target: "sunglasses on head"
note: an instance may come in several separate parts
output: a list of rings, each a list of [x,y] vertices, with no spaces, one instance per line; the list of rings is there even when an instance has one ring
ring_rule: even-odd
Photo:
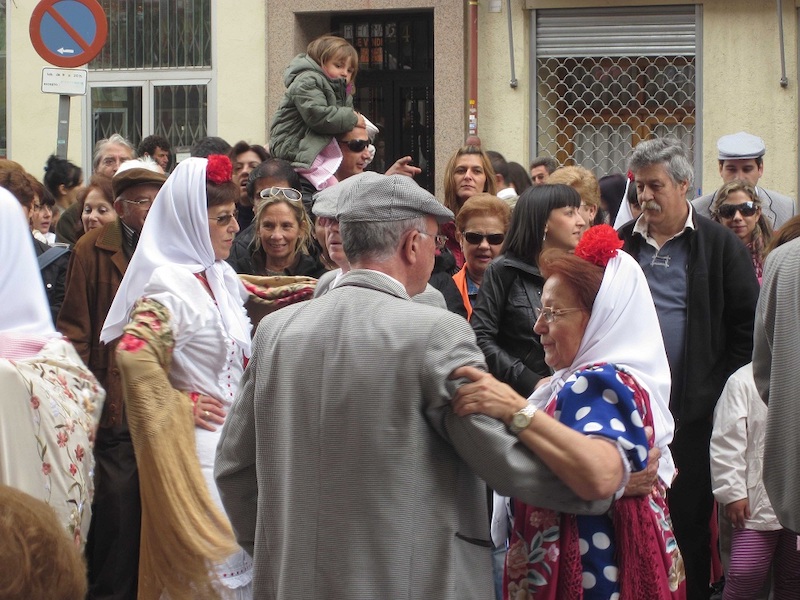
[[[355,153],[361,152],[370,145],[369,140],[353,139],[354,140],[343,141],[339,140],[338,143],[341,145],[346,145],[349,150]]]
[[[748,201],[740,204],[724,204],[718,207],[717,212],[721,218],[729,219],[735,216],[736,212],[740,212],[743,217],[749,217],[755,215],[758,210],[758,206],[752,201]]]
[[[501,233],[491,234],[483,234],[475,232],[465,232],[463,235],[468,244],[477,245],[481,244],[485,238],[490,245],[499,245],[504,242],[505,234]]]
[[[301,192],[293,188],[274,186],[261,190],[259,193],[260,198],[265,199],[272,197],[282,197],[291,201],[297,201],[301,200],[302,196]]]

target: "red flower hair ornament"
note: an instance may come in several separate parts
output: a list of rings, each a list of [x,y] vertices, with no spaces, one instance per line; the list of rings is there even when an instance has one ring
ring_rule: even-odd
[[[605,224],[590,227],[585,233],[584,233],[575,250],[575,255],[595,265],[605,268],[610,260],[617,255],[618,250],[622,248],[623,244],[614,228]]]
[[[232,163],[227,155],[212,154],[207,157],[207,180],[217,185],[232,181]]]

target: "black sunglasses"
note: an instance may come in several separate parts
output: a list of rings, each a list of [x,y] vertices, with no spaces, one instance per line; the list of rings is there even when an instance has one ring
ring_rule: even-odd
[[[356,153],[361,152],[370,145],[369,140],[353,139],[354,140],[343,141],[339,140],[338,143],[341,145],[346,145],[350,151]]]
[[[469,244],[476,245],[480,245],[485,238],[490,245],[499,245],[504,242],[505,234],[501,233],[493,234],[486,234],[486,235],[475,232],[466,232],[463,234],[465,239]]]
[[[726,204],[720,205],[717,209],[717,213],[721,218],[730,219],[735,216],[736,212],[740,212],[743,217],[749,217],[755,215],[759,207],[752,201],[748,201],[740,204]]]

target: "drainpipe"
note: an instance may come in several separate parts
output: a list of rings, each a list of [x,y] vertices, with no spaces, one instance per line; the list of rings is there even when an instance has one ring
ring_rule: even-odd
[[[477,106],[478,84],[477,80],[478,72],[478,0],[467,0],[468,10],[468,46],[467,51],[468,73],[468,136],[478,136],[477,117]]]
[[[784,36],[783,22],[782,18],[783,14],[782,7],[782,0],[777,0],[779,34],[781,70],[780,86],[784,88],[788,87],[788,79],[786,75],[785,57]]]

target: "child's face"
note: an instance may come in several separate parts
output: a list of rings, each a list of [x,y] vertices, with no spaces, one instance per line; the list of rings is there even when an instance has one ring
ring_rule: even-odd
[[[323,63],[322,67],[327,76],[332,79],[344,78],[347,84],[350,84],[353,71],[353,66],[350,59],[348,57],[336,56]]]

